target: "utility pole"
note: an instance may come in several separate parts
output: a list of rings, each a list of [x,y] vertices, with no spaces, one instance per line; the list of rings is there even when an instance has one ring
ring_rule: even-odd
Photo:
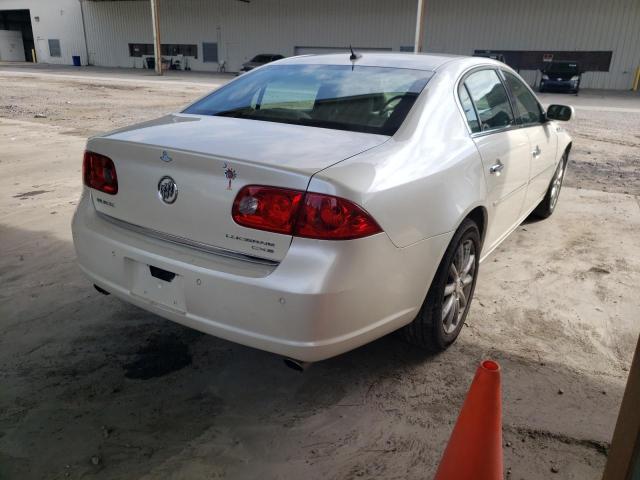
[[[423,51],[424,47],[425,20],[425,4],[426,0],[418,0],[417,10],[415,35],[414,48],[414,53],[419,53]]]
[[[162,75],[162,60],[161,47],[160,30],[159,7],[159,0],[150,0],[153,26],[154,51],[155,63],[155,70],[157,75]]]
[[[79,0],[80,4],[81,19],[82,23],[84,39],[85,49],[86,59],[86,63],[87,65],[91,65],[89,55],[89,51],[87,37],[85,19],[83,4],[84,6],[84,0]]]

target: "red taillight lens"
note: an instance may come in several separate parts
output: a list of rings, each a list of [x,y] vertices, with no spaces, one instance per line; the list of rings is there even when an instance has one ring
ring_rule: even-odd
[[[319,239],[342,240],[361,238],[383,231],[372,217],[360,207],[351,201],[337,197],[316,193],[306,193],[305,197],[304,206],[299,215],[294,232],[295,236]]]
[[[239,192],[234,202],[232,212],[233,219],[240,225],[251,228],[286,234],[292,233],[296,215],[304,193],[300,191],[261,186],[245,186]]]
[[[232,215],[236,223],[246,227],[309,238],[333,240],[344,240],[364,237],[383,231],[367,212],[352,202],[338,197],[316,193],[305,193],[301,191],[262,186],[246,186],[240,190],[233,204]]]
[[[84,184],[90,187],[108,194],[115,195],[118,191],[118,186],[116,170],[113,162],[109,157],[85,150],[83,162],[83,176]]]

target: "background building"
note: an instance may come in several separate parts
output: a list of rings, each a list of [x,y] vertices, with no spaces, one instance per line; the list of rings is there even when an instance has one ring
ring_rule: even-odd
[[[22,32],[26,61],[32,61],[32,52],[35,51],[37,62],[55,64],[72,64],[71,55],[81,55],[84,63],[86,63],[85,45],[80,5],[79,0],[0,0],[0,30],[13,30]]]
[[[412,51],[414,38],[417,0],[160,0],[160,28],[163,57],[193,70],[218,71],[223,63],[227,71],[238,71],[242,63],[259,53],[290,55],[333,51],[347,48],[350,44],[360,50]],[[532,85],[537,83],[543,59],[578,60],[587,71],[583,77],[582,87],[620,89],[631,89],[635,70],[640,66],[640,0],[579,0],[575,1],[529,0],[426,0],[424,51],[470,55],[477,51],[501,51],[509,64],[518,70]],[[33,49],[39,62],[71,64],[73,55],[80,56],[82,64],[145,69],[147,57],[153,55],[152,21],[149,0],[0,0],[0,30],[21,30],[26,60],[31,59]]]

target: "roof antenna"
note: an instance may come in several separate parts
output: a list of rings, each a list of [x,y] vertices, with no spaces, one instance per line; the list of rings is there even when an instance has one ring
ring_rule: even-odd
[[[362,57],[362,55],[358,53],[355,53],[351,45],[349,46],[351,52],[350,59],[351,61],[355,61]]]

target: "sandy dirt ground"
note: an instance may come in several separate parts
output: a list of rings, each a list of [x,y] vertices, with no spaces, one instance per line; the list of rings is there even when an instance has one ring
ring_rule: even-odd
[[[573,101],[579,116],[569,127],[576,137],[567,182],[556,213],[547,221],[527,221],[483,263],[472,308],[459,341],[442,355],[428,356],[391,335],[340,357],[316,364],[302,375],[284,367],[278,357],[195,332],[95,291],[75,264],[69,223],[80,192],[81,158],[86,136],[172,111],[204,94],[221,79],[159,81],[132,75],[116,79],[114,72],[91,72],[91,78],[62,77],[43,71],[23,71],[0,67],[0,174],[5,186],[0,199],[0,479],[95,478],[99,479],[328,478],[430,478],[434,472],[479,360],[491,356],[503,366],[504,456],[507,479],[598,479],[603,469],[632,354],[640,328],[637,286],[640,281],[640,137],[640,101],[635,97],[586,92],[578,97],[543,95],[545,103]]]

